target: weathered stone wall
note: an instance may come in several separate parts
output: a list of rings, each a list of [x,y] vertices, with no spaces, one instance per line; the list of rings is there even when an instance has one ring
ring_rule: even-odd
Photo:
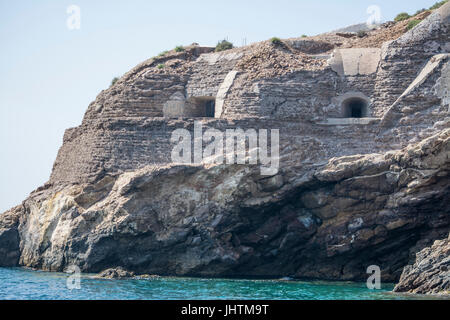
[[[216,99],[216,117],[224,120],[207,120],[208,127],[279,128],[283,143],[301,151],[310,147],[306,141],[315,141],[318,156],[314,155],[314,161],[322,161],[329,157],[394,149],[403,147],[416,137],[422,139],[441,129],[448,116],[448,108],[443,101],[448,101],[448,67],[446,57],[440,58],[439,66],[430,67],[407,94],[403,96],[394,108],[389,107],[416,79],[421,67],[437,52],[448,50],[449,32],[447,6],[431,15],[417,27],[400,38],[384,46],[382,50],[375,48],[357,49],[336,49],[328,66],[311,70],[293,70],[281,74],[268,72],[266,77],[252,78],[251,71],[240,68],[237,64],[242,59],[253,59],[251,46],[213,54],[211,48],[189,47],[186,51],[148,60],[127,73],[112,87],[102,92],[88,108],[82,126],[68,130],[54,166],[51,182],[77,182],[95,178],[107,172],[114,173],[141,168],[146,165],[171,163],[170,133],[178,127],[192,128],[194,117],[204,117],[204,107],[197,103],[197,98]],[[342,103],[351,96],[364,98],[370,103],[367,116],[380,118],[387,112],[380,128],[377,121],[354,121],[340,122],[332,119],[343,117]],[[261,53],[270,55],[287,54],[289,59],[296,58],[291,49],[268,46]],[[303,50],[315,50],[310,42],[291,43]],[[163,116],[170,118],[185,118],[186,122],[159,118]]]
[[[309,120],[323,118],[332,99],[339,90],[340,81],[334,72],[328,70],[325,72],[318,72],[302,71],[289,74],[279,78],[256,80],[242,87],[240,79],[240,74],[235,82],[224,104],[222,117],[231,119],[235,118],[256,117],[264,119],[278,119]]]
[[[228,52],[223,52],[204,54],[198,58],[192,68],[191,75],[186,87],[186,92],[187,98],[193,97],[212,96],[216,96],[220,87],[228,73],[234,68],[236,64],[243,55],[243,51]]]
[[[383,143],[387,140],[396,141],[399,146],[404,146],[405,142],[414,143],[433,134],[437,131],[446,128],[450,126],[450,55],[446,54],[442,54],[432,58],[427,65],[420,73],[420,75],[410,86],[385,113],[380,125],[383,129],[380,135],[375,138],[376,142]]]
[[[149,70],[136,76],[131,85],[123,83],[119,83],[106,91],[102,92],[96,100],[89,107],[84,120],[86,121],[102,118],[139,117],[163,117],[163,104],[174,94],[178,92],[184,92],[185,84],[188,80],[188,76],[184,74],[175,75],[154,73]]]
[[[418,69],[425,65],[433,55],[449,51],[448,5],[430,15],[430,16],[418,26],[398,39],[385,44],[382,49],[376,48],[357,48],[335,49],[328,68],[315,71],[297,70],[280,76],[249,80],[249,72],[236,69],[238,62],[251,53],[252,47],[246,47],[218,53],[210,52],[212,48],[191,47],[184,52],[151,59],[138,66],[124,76],[111,88],[102,92],[89,108],[84,119],[132,117],[200,117],[205,116],[190,99],[197,97],[216,98],[217,117],[231,119],[254,117],[282,119],[313,119],[343,117],[339,97],[351,93],[362,94],[368,98],[371,103],[368,116],[381,117],[388,108],[404,91],[418,74]],[[330,44],[304,39],[286,41],[296,50],[302,53],[312,54],[323,53],[334,48],[336,44]],[[327,59],[325,55],[315,59]],[[159,65],[164,65],[163,69],[157,70]],[[273,47],[274,51],[283,49]]]
[[[397,98],[405,91],[418,75],[420,71],[435,54],[446,53],[450,52],[450,4],[447,4],[434,12],[424,21],[408,32],[396,40],[384,44],[382,48],[382,53],[380,67],[377,76],[375,88],[374,105],[374,114],[378,116],[382,116],[388,106],[394,103]]]
[[[52,172],[50,182],[55,183],[61,182],[70,183],[91,181],[97,179],[106,173],[115,174],[125,171],[135,170],[153,164],[161,165],[171,163],[171,153],[174,145],[169,142],[173,131],[179,128],[189,129],[193,138],[194,121],[203,121],[203,132],[210,128],[216,128],[225,133],[226,129],[246,128],[263,129],[279,129],[280,135],[280,155],[282,160],[279,167],[294,170],[299,161],[304,165],[312,165],[323,162],[330,157],[354,154],[362,154],[393,149],[394,145],[390,145],[388,141],[383,144],[376,144],[373,138],[379,130],[377,123],[356,125],[334,126],[303,121],[294,122],[290,121],[263,120],[258,118],[242,120],[210,120],[202,119],[178,120],[130,118],[125,120],[112,120],[68,130],[65,136],[63,146],[60,150]]]

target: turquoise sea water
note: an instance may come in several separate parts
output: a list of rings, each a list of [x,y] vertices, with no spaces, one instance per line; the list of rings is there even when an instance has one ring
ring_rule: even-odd
[[[68,289],[67,280],[70,275],[62,273],[51,273],[18,268],[0,268],[0,299],[66,300],[105,299],[134,299],[160,300],[209,299],[262,299],[281,300],[350,299],[415,299],[420,298],[407,295],[401,295],[390,293],[394,285],[384,285],[381,290],[368,290],[364,283],[338,282],[313,282],[266,280],[235,280],[217,279],[165,278],[138,280],[113,280],[95,279],[90,275],[82,275],[79,289]]]

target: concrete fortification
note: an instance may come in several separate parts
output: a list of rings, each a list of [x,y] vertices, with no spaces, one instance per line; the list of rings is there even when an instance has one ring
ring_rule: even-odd
[[[219,52],[212,48],[193,45],[145,61],[128,72],[90,104],[81,125],[67,130],[48,183],[35,191],[20,205],[0,215],[0,266],[24,266],[60,272],[76,264],[86,273],[121,267],[131,272],[165,275],[293,277],[340,280],[366,280],[368,265],[380,266],[383,281],[398,281],[402,273],[408,283],[397,285],[397,291],[427,292],[426,277],[422,275],[419,290],[413,284],[415,259],[445,245],[434,241],[448,238],[450,226],[449,160],[450,142],[450,2],[437,10],[420,14],[421,23],[407,32],[405,22],[383,24],[361,36],[350,32],[335,32],[312,37],[263,42]],[[193,133],[195,122],[201,122],[203,129],[279,129],[279,170],[275,175],[261,176],[258,165],[194,163],[190,165],[173,164],[171,135],[177,129],[185,129]],[[434,280],[433,294],[450,290],[447,270],[439,267],[430,277],[447,277],[447,281]]]

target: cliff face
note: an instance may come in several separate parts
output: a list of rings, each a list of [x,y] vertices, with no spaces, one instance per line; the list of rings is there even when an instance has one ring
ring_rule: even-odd
[[[450,227],[449,188],[449,123],[450,82],[449,27],[450,3],[426,17],[416,28],[391,41],[379,44],[382,33],[396,34],[398,26],[387,25],[370,33],[358,49],[358,39],[329,34],[309,39],[290,39],[277,46],[268,42],[218,53],[209,48],[191,46],[182,52],[149,59],[126,74],[112,87],[102,92],[89,107],[81,125],[67,130],[48,183],[34,192],[23,203],[0,216],[0,266],[22,265],[57,272],[75,264],[88,273],[119,266],[133,272],[167,275],[218,276],[282,276],[342,280],[365,280],[368,265],[379,265],[384,281],[398,281],[406,264],[413,263],[416,252],[448,236]],[[174,146],[170,136],[177,128],[191,132],[200,124],[206,129],[279,129],[279,172],[261,176],[260,165],[199,163],[181,165],[172,163],[171,152]],[[361,117],[352,117],[347,108],[357,100]],[[214,102],[214,118],[204,110]]]
[[[18,231],[18,227],[20,216],[23,212],[23,208],[20,206],[18,206],[5,213],[1,214],[0,225],[0,266],[9,267],[13,267],[18,265],[20,254],[19,248],[20,240]]]
[[[289,181],[285,175],[281,174],[268,178],[259,175],[259,169],[242,165],[150,167],[116,176],[107,176],[93,184],[71,186],[57,190],[44,190],[33,193],[21,209],[23,214],[14,216],[23,220],[9,230],[21,235],[21,242],[9,247],[11,256],[20,254],[20,264],[47,270],[59,271],[72,264],[78,265],[85,272],[97,272],[112,266],[121,266],[134,272],[167,275],[221,276],[295,276],[305,278],[360,280],[365,279],[367,266],[375,264],[382,268],[383,281],[397,280],[404,265],[412,258],[414,247],[428,245],[433,239],[447,236],[450,224],[448,179],[450,140],[450,129],[399,152],[346,157],[334,159],[321,169],[307,171],[304,176]]]
[[[399,282],[393,291],[402,292],[406,292],[424,294],[430,293],[437,294],[450,294],[450,236],[446,239],[437,241],[430,247],[424,249],[418,253],[415,263],[406,267],[405,267]]]

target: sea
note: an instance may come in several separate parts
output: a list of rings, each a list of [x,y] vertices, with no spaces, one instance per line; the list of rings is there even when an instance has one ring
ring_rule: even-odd
[[[70,274],[38,271],[22,268],[0,268],[0,300],[192,300],[317,300],[394,300],[417,299],[435,299],[439,297],[420,296],[392,293],[393,284],[382,284],[381,289],[368,289],[366,283],[313,281],[277,280],[223,279],[164,277],[145,279],[112,280],[95,278],[92,274],[82,274],[77,282]]]

